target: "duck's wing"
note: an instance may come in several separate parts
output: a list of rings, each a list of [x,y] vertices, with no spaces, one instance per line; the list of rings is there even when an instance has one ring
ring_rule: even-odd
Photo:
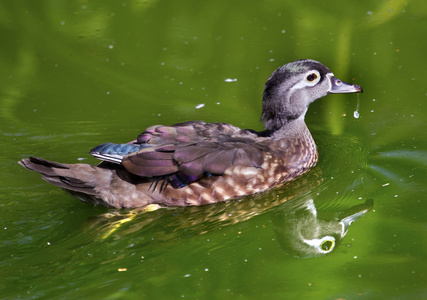
[[[137,151],[124,155],[121,162],[125,169],[131,173],[143,177],[157,177],[164,178],[175,187],[182,187],[205,176],[222,175],[229,168],[235,166],[244,166],[260,168],[264,159],[264,154],[269,148],[258,143],[259,137],[251,131],[243,130],[229,124],[219,123],[187,122],[169,126],[152,126],[139,136],[136,143],[145,146]]]
[[[158,145],[188,143],[193,143],[208,140],[214,140],[222,136],[236,137],[248,135],[256,136],[253,133],[247,130],[243,130],[230,124],[222,123],[206,123],[202,121],[190,121],[168,126],[160,125],[156,125],[149,127],[142,133],[138,137],[135,143],[140,144]]]
[[[162,147],[162,146],[192,143],[203,141],[208,135],[204,135],[199,128],[203,127],[206,123],[200,121],[190,122],[176,124],[171,126],[155,125],[148,128],[136,138],[138,139],[125,144],[107,143],[99,145],[92,149],[89,153],[95,157],[105,162],[120,164],[125,156],[143,149],[147,149],[149,152]],[[163,152],[160,149],[159,152]]]
[[[200,175],[204,173],[215,175],[221,175],[228,167],[241,165],[245,166],[260,167],[263,161],[263,150],[252,142],[236,141],[231,140],[224,142],[210,142],[204,141],[196,143],[172,144],[161,146],[148,147],[132,153],[123,157],[122,164],[128,171],[136,175],[147,177],[163,176],[180,171],[188,175]]]

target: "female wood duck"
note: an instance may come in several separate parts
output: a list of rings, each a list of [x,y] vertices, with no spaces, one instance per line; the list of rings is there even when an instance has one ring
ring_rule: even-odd
[[[163,206],[181,206],[209,204],[264,191],[277,185],[294,179],[307,171],[317,163],[318,155],[315,143],[304,121],[305,114],[310,103],[330,93],[355,93],[362,92],[362,88],[358,85],[349,84],[337,79],[329,69],[317,61],[307,59],[291,62],[277,69],[270,77],[265,85],[261,119],[264,123],[265,130],[261,132],[240,128],[224,123],[207,123],[200,121],[192,121],[169,126],[157,125],[147,128],[135,141],[125,144],[106,143],[91,149],[90,154],[103,161],[97,166],[82,164],[64,164],[33,157],[23,159],[19,163],[28,169],[41,173],[43,179],[66,190],[83,201],[96,205],[118,208],[143,207],[152,204]]]

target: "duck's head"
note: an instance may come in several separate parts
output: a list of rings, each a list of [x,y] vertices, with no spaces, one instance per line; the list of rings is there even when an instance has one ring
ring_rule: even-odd
[[[272,131],[277,130],[290,122],[299,119],[303,119],[310,103],[328,94],[337,93],[357,93],[362,92],[361,86],[346,83],[336,78],[332,72],[322,64],[313,60],[305,59],[292,62],[284,65],[275,70],[266,83],[263,95],[263,107],[261,119],[264,123],[265,128]]]

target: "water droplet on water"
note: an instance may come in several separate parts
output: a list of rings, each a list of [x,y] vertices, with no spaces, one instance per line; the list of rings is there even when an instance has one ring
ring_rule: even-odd
[[[359,112],[358,111],[354,111],[354,118],[358,119],[359,117]]]
[[[360,115],[359,116],[359,111],[360,101],[359,94],[357,94],[357,104],[356,109],[353,114],[354,116],[354,118],[358,119]]]

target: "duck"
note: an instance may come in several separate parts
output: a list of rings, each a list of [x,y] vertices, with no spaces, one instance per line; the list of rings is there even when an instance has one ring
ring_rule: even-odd
[[[65,190],[82,201],[93,205],[120,209],[129,208],[181,206],[194,206],[210,204],[260,193],[294,180],[311,169],[318,162],[318,154],[315,142],[304,120],[309,106],[312,102],[329,94],[363,92],[361,85],[347,83],[335,77],[329,69],[318,61],[307,59],[302,59],[285,64],[275,70],[266,82],[263,94],[261,120],[264,124],[264,131],[244,129],[225,123],[206,123],[202,121],[189,121],[168,126],[164,125],[155,125],[147,128],[133,141],[126,143],[105,143],[95,147],[88,153],[102,161],[97,165],[80,163],[74,164],[66,164],[35,157],[24,158],[18,162],[27,169],[40,173],[44,180]]]

